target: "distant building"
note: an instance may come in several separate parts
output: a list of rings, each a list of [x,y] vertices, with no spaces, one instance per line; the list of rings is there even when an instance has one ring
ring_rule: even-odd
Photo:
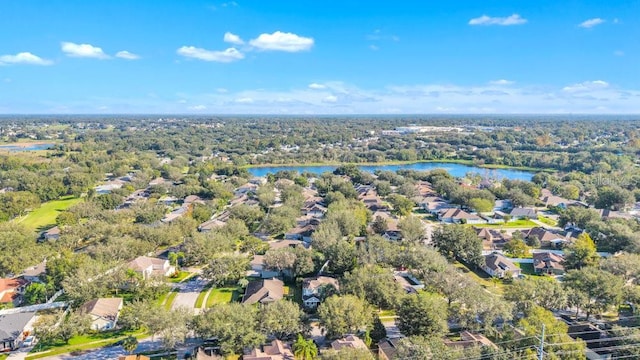
[[[175,272],[175,267],[171,265],[168,260],[144,256],[141,256],[127,263],[127,268],[139,273],[145,280],[155,275],[167,277],[173,275]]]
[[[464,331],[460,333],[460,340],[454,341],[447,339],[446,338],[445,343],[448,347],[467,348],[475,347],[479,346],[482,347],[484,346],[493,348],[498,349],[496,345],[483,335],[476,333],[472,333],[468,331]]]
[[[502,278],[506,277],[509,272],[512,277],[518,277],[521,273],[521,269],[508,259],[500,253],[495,252],[485,256],[485,264],[481,267],[488,274],[493,277]]]
[[[338,351],[347,348],[364,349],[368,349],[368,348],[362,339],[354,335],[348,335],[343,338],[335,340],[331,344],[331,348]]]
[[[565,270],[563,263],[564,263],[564,257],[560,255],[550,252],[542,252],[538,253],[533,253],[533,263],[534,271],[539,274],[561,275],[564,274]]]
[[[284,295],[284,283],[278,279],[263,279],[249,282],[242,300],[242,303],[249,304],[254,304],[256,303],[265,304],[277,301],[282,299]]]
[[[313,278],[308,278],[303,280],[302,290],[303,304],[305,308],[314,309],[323,301],[326,296],[339,290],[339,283],[337,279],[331,277],[321,276]]]
[[[254,349],[248,354],[243,355],[242,360],[294,360],[294,355],[291,346],[282,342],[282,341],[276,339],[272,341],[271,345],[264,345],[261,350],[259,347]]]
[[[19,312],[21,313],[3,314],[0,315],[0,352],[12,351],[19,348],[24,340],[33,330],[33,325],[36,319],[35,312]]]

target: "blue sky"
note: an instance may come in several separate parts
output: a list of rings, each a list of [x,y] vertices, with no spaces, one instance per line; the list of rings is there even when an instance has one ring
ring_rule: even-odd
[[[508,0],[456,1],[262,1],[160,1],[0,0],[0,113],[107,113],[280,114],[512,113],[640,113],[640,1]]]

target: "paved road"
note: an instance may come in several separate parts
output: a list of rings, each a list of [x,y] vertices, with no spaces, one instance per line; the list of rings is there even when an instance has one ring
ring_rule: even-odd
[[[194,312],[196,312],[195,305],[197,299],[200,293],[204,288],[207,284],[207,281],[200,278],[200,277],[196,277],[191,280],[186,281],[178,284],[176,286],[178,289],[178,293],[174,299],[172,305],[172,309],[176,309],[180,307],[185,307],[190,309],[194,309]]]
[[[110,346],[93,350],[89,350],[83,353],[63,354],[42,358],[46,360],[66,360],[70,359],[81,360],[109,360],[116,359],[121,355],[125,355],[128,353],[120,346]],[[160,340],[157,336],[153,341],[151,337],[139,340],[139,344],[135,351],[135,353],[161,349],[162,345]]]

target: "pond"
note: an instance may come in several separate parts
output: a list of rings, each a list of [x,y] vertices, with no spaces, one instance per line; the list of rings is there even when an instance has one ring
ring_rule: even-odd
[[[377,170],[386,170],[394,172],[398,170],[407,170],[426,171],[436,169],[443,169],[447,171],[452,175],[456,177],[463,177],[470,172],[479,174],[484,177],[495,179],[521,180],[530,181],[535,172],[511,169],[489,169],[476,166],[453,163],[435,162],[417,162],[417,163],[390,165],[364,165],[358,166],[361,170],[373,173]],[[318,166],[283,166],[263,167],[249,168],[248,170],[253,176],[262,177],[270,173],[274,173],[285,170],[292,170],[300,172],[309,172],[315,174],[320,174],[326,172],[333,172],[338,166],[330,166],[320,165]]]
[[[51,148],[56,145],[52,143],[32,143],[34,144],[26,143],[21,143],[19,144],[0,145],[0,151],[20,152],[27,151],[31,151],[46,150]]]

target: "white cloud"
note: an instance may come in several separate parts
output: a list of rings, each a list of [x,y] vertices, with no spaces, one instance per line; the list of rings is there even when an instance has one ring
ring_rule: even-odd
[[[514,81],[504,79],[500,79],[498,80],[494,80],[489,82],[490,85],[494,85],[501,86],[511,85],[515,83]]]
[[[338,100],[337,96],[333,95],[329,95],[322,99],[322,102],[327,103],[336,103]]]
[[[369,48],[373,51],[375,51],[379,50],[379,47],[375,45],[371,44],[370,46],[369,44]]]
[[[614,55],[617,56],[624,56],[625,54],[624,52],[620,50],[616,50],[615,52],[614,50]]]
[[[511,16],[505,17],[492,17],[485,15],[475,18],[471,19],[468,23],[470,25],[498,25],[502,26],[521,25],[527,23],[528,21],[527,19],[523,18],[518,14],[512,14]]]
[[[605,81],[601,80],[596,80],[594,81],[587,81],[580,83],[567,86],[562,89],[565,92],[571,93],[588,92],[596,90],[600,90],[605,89],[609,87],[609,83]]]
[[[4,55],[0,56],[0,65],[17,64],[42,65],[41,66],[53,65],[52,61],[44,59],[29,52],[21,52],[14,55]]]
[[[208,108],[204,105],[194,105],[196,106],[192,106],[188,107],[189,110],[193,110],[198,111],[206,110]]]
[[[224,88],[217,88],[216,91],[218,93],[222,93],[220,94],[227,93],[228,93],[228,89]]]
[[[205,61],[210,61],[217,62],[228,63],[243,59],[244,55],[237,49],[232,47],[227,49],[223,51],[212,51],[204,49],[191,46],[184,46],[177,50],[178,54],[189,58],[193,58]]]
[[[328,87],[325,85],[316,83],[312,83],[308,85],[308,88],[316,90],[326,89]]]
[[[264,50],[266,51],[271,50],[275,51],[296,52],[308,50],[314,45],[314,39],[309,37],[303,37],[292,33],[288,33],[277,31],[271,34],[264,33],[260,35],[255,39],[250,40],[249,44],[260,50]]]
[[[605,22],[606,21],[600,18],[594,18],[586,20],[578,25],[579,27],[586,28],[591,28],[601,24]]]
[[[126,51],[123,50],[116,53],[116,57],[128,60],[136,60],[140,59],[140,56],[136,54]]]
[[[223,39],[224,41],[225,42],[237,45],[241,45],[244,44],[244,41],[237,35],[230,32],[226,32]]]
[[[238,6],[238,3],[234,1],[229,1],[231,2],[226,2],[221,4],[222,7],[233,7]]]
[[[250,97],[243,97],[235,100],[236,103],[245,104],[250,104],[254,102],[254,99]]]
[[[61,49],[67,56],[72,57],[92,58],[101,59],[106,59],[110,57],[102,51],[101,47],[96,47],[90,44],[78,44],[70,42],[61,42]]]

